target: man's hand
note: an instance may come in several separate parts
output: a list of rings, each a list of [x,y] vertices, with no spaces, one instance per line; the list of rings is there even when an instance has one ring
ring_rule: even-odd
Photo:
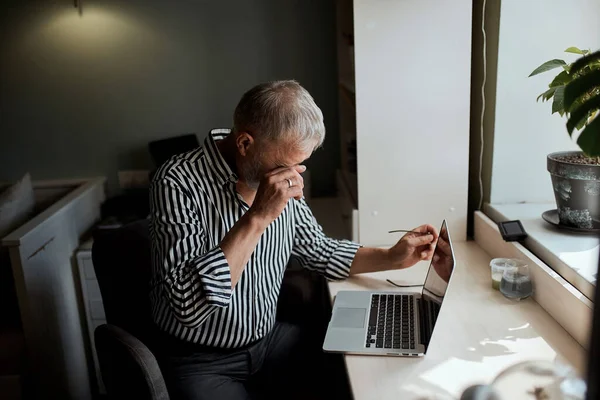
[[[400,239],[396,245],[389,249],[390,260],[398,269],[410,267],[420,261],[429,260],[432,258],[438,238],[437,230],[433,226],[426,224],[413,229],[414,232],[407,233]]]
[[[278,218],[291,198],[299,200],[302,198],[304,185],[302,176],[299,174],[306,170],[306,167],[302,165],[286,168],[278,168],[266,174],[260,184],[255,198],[249,212],[260,219],[264,223],[265,227]],[[292,186],[290,188],[290,181]]]
[[[389,249],[363,247],[358,250],[351,266],[350,274],[357,274],[397,269],[408,268],[420,261],[432,258],[438,236],[437,230],[432,225],[423,225],[412,230],[417,233],[408,233],[400,239],[398,243]]]

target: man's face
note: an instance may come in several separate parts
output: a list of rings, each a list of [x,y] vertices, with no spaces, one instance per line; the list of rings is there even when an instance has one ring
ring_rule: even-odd
[[[248,187],[254,190],[258,189],[261,180],[267,173],[278,168],[285,167],[289,168],[300,164],[310,157],[312,152],[308,152],[294,143],[278,142],[255,140],[248,152],[246,157],[244,157],[238,166],[238,170],[240,174],[240,178],[244,180]]]

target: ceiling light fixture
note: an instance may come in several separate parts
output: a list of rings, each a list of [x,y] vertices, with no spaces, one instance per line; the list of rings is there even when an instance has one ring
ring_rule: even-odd
[[[82,15],[82,0],[74,0],[74,7],[78,9],[79,14]]]

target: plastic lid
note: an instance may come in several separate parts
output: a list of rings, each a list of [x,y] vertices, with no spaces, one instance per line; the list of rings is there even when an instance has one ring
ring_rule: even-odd
[[[492,267],[501,268],[514,267],[518,266],[515,260],[508,258],[495,258],[491,260],[490,265]]]

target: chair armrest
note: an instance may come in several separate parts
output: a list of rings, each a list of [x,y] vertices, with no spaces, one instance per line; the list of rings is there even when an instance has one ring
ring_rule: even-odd
[[[104,324],[97,327],[94,333],[96,348],[103,380],[110,399],[137,399],[168,400],[169,396],[161,370],[155,357],[146,345],[125,330],[111,324]]]

